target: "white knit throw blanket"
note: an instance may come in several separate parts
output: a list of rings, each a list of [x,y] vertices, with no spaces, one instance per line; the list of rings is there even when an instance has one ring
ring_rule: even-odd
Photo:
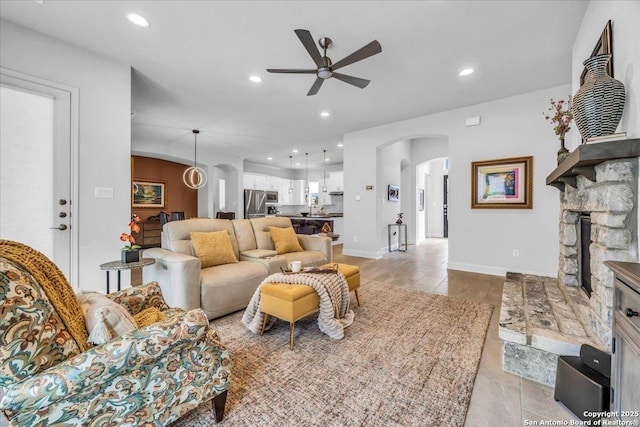
[[[260,298],[262,285],[269,283],[301,284],[311,286],[318,294],[320,301],[320,309],[318,319],[318,324],[320,331],[335,339],[342,339],[344,335],[344,328],[352,324],[355,315],[350,308],[350,298],[348,286],[344,274],[339,273],[312,273],[286,274],[278,273],[270,275],[260,285],[254,294],[242,318],[243,324],[252,332],[257,334],[261,331],[264,315],[260,310]],[[269,329],[276,320],[272,318],[265,327],[265,330]]]

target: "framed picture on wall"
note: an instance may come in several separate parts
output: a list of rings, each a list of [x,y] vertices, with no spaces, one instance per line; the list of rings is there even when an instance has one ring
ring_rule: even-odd
[[[166,182],[155,180],[133,179],[132,186],[132,208],[164,208],[166,205],[167,190],[166,192]]]
[[[394,185],[388,185],[388,200],[396,202],[399,201],[399,187]]]
[[[472,162],[471,166],[472,184],[472,196],[471,205],[472,209],[483,208],[506,209],[532,209],[532,192],[533,156],[526,157],[510,158]]]
[[[424,189],[418,189],[418,210],[420,211],[424,211],[424,195],[425,197]]]

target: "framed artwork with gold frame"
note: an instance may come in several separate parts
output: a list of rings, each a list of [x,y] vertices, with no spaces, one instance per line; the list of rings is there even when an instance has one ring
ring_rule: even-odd
[[[132,208],[165,208],[167,194],[165,181],[154,180],[134,179],[132,183]]]
[[[471,187],[471,205],[472,209],[532,209],[533,163],[533,156],[510,158],[472,162],[471,167],[472,182]]]

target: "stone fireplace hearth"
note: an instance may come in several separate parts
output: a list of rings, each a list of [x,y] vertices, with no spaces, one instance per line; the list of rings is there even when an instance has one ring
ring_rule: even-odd
[[[555,379],[555,368],[558,355],[578,355],[580,344],[588,344],[611,352],[614,287],[614,275],[604,264],[604,260],[638,262],[638,182],[640,147],[640,139],[581,145],[547,178],[547,184],[560,188],[559,243],[559,267],[557,279],[508,273],[504,287],[499,329],[499,334],[503,341],[503,366],[505,370],[553,387]],[[589,261],[591,295],[582,289],[583,263]],[[590,221],[590,236],[581,235],[587,228],[581,225],[580,216]],[[587,254],[580,256],[581,242],[588,246]]]

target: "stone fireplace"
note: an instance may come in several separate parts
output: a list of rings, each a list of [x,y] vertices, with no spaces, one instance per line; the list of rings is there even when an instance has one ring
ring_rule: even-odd
[[[564,286],[581,287],[583,279],[579,276],[582,270],[580,255],[581,243],[589,240],[581,236],[584,227],[580,220],[581,215],[588,214],[591,223],[589,253],[590,257],[590,275],[589,316],[592,330],[604,347],[611,349],[611,336],[614,275],[602,262],[609,260],[634,262],[638,260],[637,224],[638,180],[638,158],[607,161],[595,167],[595,183],[581,175],[576,177],[576,189],[566,184],[565,191],[560,193],[560,224],[559,235],[560,253],[558,279]]]
[[[640,138],[604,143],[581,145],[547,177],[547,183],[560,189],[559,238],[559,269],[557,278],[508,273],[504,284],[498,336],[503,340],[503,370],[550,386],[554,385],[558,355],[579,355],[580,345],[587,344],[611,352],[614,287],[614,275],[604,264],[605,260],[638,262],[638,182],[640,147]]]

